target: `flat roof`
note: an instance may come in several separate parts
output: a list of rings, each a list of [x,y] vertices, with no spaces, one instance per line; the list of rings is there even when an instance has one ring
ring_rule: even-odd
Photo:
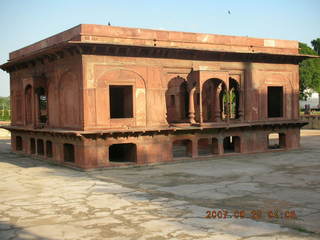
[[[14,61],[55,47],[62,44],[67,44],[72,42],[89,43],[121,45],[169,48],[189,49],[207,51],[219,51],[245,53],[264,53],[290,55],[298,55],[299,48],[298,41],[273,39],[267,38],[256,38],[236,36],[231,36],[212,34],[183,32],[134,28],[88,24],[81,24],[72,28],[30,45],[10,53],[9,57],[9,61]]]

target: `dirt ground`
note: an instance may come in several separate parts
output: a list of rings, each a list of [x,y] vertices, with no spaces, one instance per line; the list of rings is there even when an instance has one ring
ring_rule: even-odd
[[[43,239],[47,240],[60,239],[144,239],[155,240],[168,239],[259,240],[272,239],[276,240],[291,239],[320,239],[320,130],[302,130],[301,149],[285,152],[281,151],[268,153],[221,157],[207,160],[188,161],[140,167],[83,172],[54,165],[27,157],[10,153],[10,141],[4,133],[0,138],[0,239]]]

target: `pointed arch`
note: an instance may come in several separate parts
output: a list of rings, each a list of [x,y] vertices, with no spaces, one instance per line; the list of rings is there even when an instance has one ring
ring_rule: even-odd
[[[230,109],[229,111],[230,115],[230,119],[239,119],[240,115],[239,116],[240,100],[240,85],[237,80],[234,79],[230,77],[229,80],[229,93]]]
[[[125,88],[123,92],[127,97],[126,102],[130,101],[130,106],[125,106],[124,112],[131,108],[132,113],[128,119],[127,125],[143,126],[147,126],[147,100],[146,81],[140,74],[135,71],[131,69],[125,68],[121,68],[117,67],[117,68],[106,69],[101,71],[96,81],[96,95],[99,96],[100,102],[102,98],[103,100],[109,107],[107,113],[103,105],[99,104],[96,101],[97,112],[106,112],[105,116],[97,116],[97,121],[101,123],[104,122],[111,121],[111,100],[110,98],[111,94],[110,90],[112,87]]]
[[[168,83],[166,93],[165,92],[166,97],[167,119],[168,123],[188,122],[189,106],[189,98],[188,85],[186,79],[183,78],[178,76],[171,79]]]
[[[222,119],[225,119],[226,113],[226,105],[227,101],[226,88],[227,90],[226,84],[220,79],[216,78],[212,78],[205,81],[202,86],[202,113],[203,121],[206,122],[211,122],[218,121]]]

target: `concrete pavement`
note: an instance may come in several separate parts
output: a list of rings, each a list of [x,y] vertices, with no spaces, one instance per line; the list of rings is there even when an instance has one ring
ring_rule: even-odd
[[[170,239],[264,240],[269,239],[320,239],[320,130],[302,130],[302,149],[286,152],[275,152],[216,158],[209,160],[189,161],[133,168],[113,169],[100,171],[82,172],[46,163],[41,161],[10,153],[10,144],[7,136],[0,139],[0,239],[147,239],[151,240]]]

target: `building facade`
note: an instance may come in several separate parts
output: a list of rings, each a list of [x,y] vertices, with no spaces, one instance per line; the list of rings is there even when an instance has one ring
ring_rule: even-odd
[[[11,126],[6,127],[12,133],[12,148],[14,152],[30,155],[73,167],[86,169],[138,164],[145,164],[174,161],[178,159],[193,158],[198,159],[229,154],[249,153],[299,148],[300,130],[304,123],[299,120],[299,78],[298,63],[307,57],[298,53],[298,42],[292,41],[153,30],[96,25],[80,25],[66,31],[11,53],[9,61],[0,67],[10,73],[12,116]]]

